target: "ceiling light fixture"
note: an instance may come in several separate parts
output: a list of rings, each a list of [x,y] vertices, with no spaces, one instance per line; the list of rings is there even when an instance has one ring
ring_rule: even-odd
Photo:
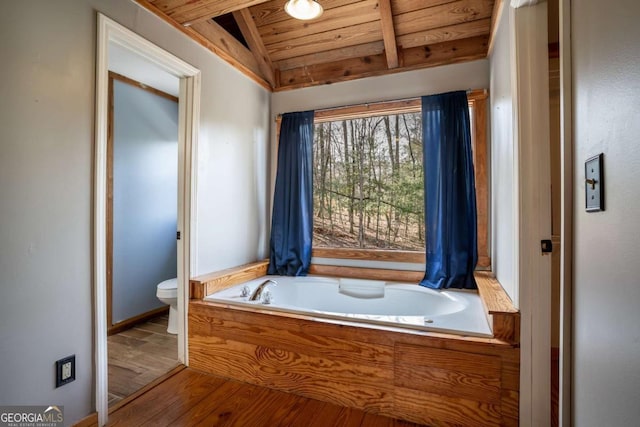
[[[284,7],[285,12],[291,16],[296,19],[303,20],[309,20],[314,19],[318,17],[323,14],[323,9],[321,5],[314,0],[288,0]]]

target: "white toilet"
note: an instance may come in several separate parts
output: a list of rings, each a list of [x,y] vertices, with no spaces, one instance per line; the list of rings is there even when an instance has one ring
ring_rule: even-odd
[[[177,334],[178,330],[177,294],[177,277],[172,279],[169,279],[162,282],[157,285],[157,290],[156,297],[162,302],[170,306],[169,317],[167,332],[171,334]]]

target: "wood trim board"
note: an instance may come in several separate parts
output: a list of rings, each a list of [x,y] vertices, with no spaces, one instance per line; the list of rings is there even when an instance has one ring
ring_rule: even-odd
[[[255,262],[203,275],[194,278],[190,280],[190,299],[202,299],[206,296],[215,292],[246,281],[266,275],[269,262],[268,260]]]
[[[163,306],[158,308],[138,315],[120,322],[112,324],[108,327],[107,334],[110,336],[129,329],[138,324],[143,323],[160,315],[169,313],[169,306]]]
[[[425,253],[420,251],[396,251],[372,249],[342,248],[315,247],[312,251],[312,256],[320,258],[334,258],[343,259],[366,260],[392,262],[421,263],[425,263]]]

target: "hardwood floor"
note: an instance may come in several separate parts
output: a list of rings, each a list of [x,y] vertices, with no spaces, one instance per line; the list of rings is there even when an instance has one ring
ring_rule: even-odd
[[[108,370],[109,392],[109,407],[168,372],[179,364],[177,352],[177,336],[166,333],[168,315],[163,315],[122,332],[108,337]]]
[[[187,368],[179,372],[137,398],[113,412],[109,417],[109,426],[245,426],[258,427],[262,426],[347,427],[373,427],[378,426],[395,427],[410,427],[419,425],[407,421],[397,420],[296,395],[226,379]]]

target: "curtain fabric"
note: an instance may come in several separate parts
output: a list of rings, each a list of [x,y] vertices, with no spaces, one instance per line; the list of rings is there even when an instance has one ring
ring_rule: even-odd
[[[270,263],[268,269],[268,274],[291,276],[302,276],[307,275],[311,261],[313,204],[312,199],[312,150],[314,123],[314,111],[286,113],[282,116],[278,153],[278,162],[274,197],[270,245]]]
[[[474,172],[472,158],[469,110],[466,92],[460,91],[422,97],[423,157],[425,186],[425,219],[426,265],[425,275],[420,284],[430,288],[454,288],[477,289],[473,274],[477,261],[477,220]]]

